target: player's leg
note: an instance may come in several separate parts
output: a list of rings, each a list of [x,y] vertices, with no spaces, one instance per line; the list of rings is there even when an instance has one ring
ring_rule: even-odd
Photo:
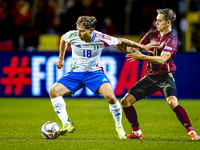
[[[196,140],[200,139],[200,137],[197,135],[192,126],[189,118],[185,110],[182,106],[178,105],[178,101],[176,97],[177,96],[170,96],[166,98],[167,101],[170,107],[175,113],[178,119],[181,123],[186,129],[188,133],[188,135],[192,140]]]
[[[69,122],[68,114],[67,113],[66,108],[66,104],[62,96],[65,95],[71,95],[84,86],[81,83],[82,75],[84,74],[80,73],[72,72],[68,72],[56,82],[50,90],[49,92],[52,104],[56,113],[62,122],[63,125],[61,129],[60,130],[60,134],[63,135],[67,132],[73,132],[74,128],[73,124]]]
[[[73,132],[74,128],[73,124],[70,123],[69,120],[66,108],[66,104],[62,96],[66,94],[67,94],[71,93],[68,88],[63,85],[60,83],[55,83],[51,89],[50,89],[49,93],[52,104],[55,111],[58,116],[62,122],[62,126],[63,125],[59,132],[61,136],[62,135],[63,135],[67,132]]]
[[[116,128],[117,133],[118,131],[118,135],[120,139],[126,139],[126,134],[122,126],[122,110],[119,102],[115,96],[112,86],[110,83],[105,83],[103,84],[99,87],[98,92],[100,94],[108,101],[109,105],[110,112],[111,112],[115,122]]]
[[[91,72],[87,73],[85,77],[84,78],[83,82],[85,85],[87,87],[93,92],[96,94],[102,94],[104,98],[108,101],[110,110],[113,116],[115,123],[117,132],[120,139],[126,139],[126,135],[123,129],[121,121],[122,119],[122,110],[120,104],[115,96],[112,86],[110,83],[110,82],[106,75],[101,71],[94,71],[96,72]]]
[[[127,137],[128,138],[136,138],[141,139],[143,138],[143,134],[142,133],[139,125],[137,113],[133,105],[136,101],[135,97],[132,95],[128,93],[122,98],[121,102],[123,109],[125,115],[130,124],[131,124],[132,130]]]
[[[101,85],[98,91],[98,93],[102,95],[108,102],[109,104],[109,108],[112,114],[115,121],[116,127],[121,126],[122,126],[121,120],[122,116],[122,110],[119,102],[115,96],[113,90],[113,89],[110,83],[105,83]]]
[[[192,126],[188,116],[184,108],[178,104],[178,100],[176,96],[176,86],[175,81],[172,74],[169,74],[166,78],[165,83],[164,81],[164,86],[161,91],[166,99],[167,102],[169,106],[175,113],[178,119],[181,123],[186,129],[188,132],[189,137],[193,140],[198,140],[199,138],[199,137],[194,130]]]
[[[122,98],[121,102],[123,109],[125,115],[127,119],[131,125],[132,129],[132,132],[126,137],[129,138],[136,138],[141,139],[143,138],[143,134],[142,133],[139,125],[138,118],[136,111],[133,105],[136,101],[147,97],[156,91],[158,89],[156,89],[150,85],[154,85],[150,83],[153,82],[147,78],[149,77],[145,77],[134,85],[126,95]]]

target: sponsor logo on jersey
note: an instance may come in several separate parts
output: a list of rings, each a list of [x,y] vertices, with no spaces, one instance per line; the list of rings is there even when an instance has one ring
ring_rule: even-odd
[[[81,48],[82,47],[78,44],[79,45],[75,45],[75,47]]]

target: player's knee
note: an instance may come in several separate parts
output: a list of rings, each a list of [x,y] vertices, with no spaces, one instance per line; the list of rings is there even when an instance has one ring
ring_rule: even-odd
[[[131,94],[127,94],[121,99],[121,103],[122,107],[129,107],[135,103],[136,101],[136,100]]]
[[[121,103],[122,107],[127,107],[127,101],[125,97],[124,96],[121,100]]]
[[[168,98],[166,99],[168,104],[172,110],[178,105],[178,101],[176,97],[174,96],[168,96],[170,97],[166,97]]]
[[[54,98],[60,96],[61,96],[59,92],[59,90],[58,92],[55,88],[51,88],[49,91],[50,98]]]
[[[115,104],[117,100],[115,96],[112,96],[108,95],[110,96],[105,96],[105,98],[108,102],[110,104]]]

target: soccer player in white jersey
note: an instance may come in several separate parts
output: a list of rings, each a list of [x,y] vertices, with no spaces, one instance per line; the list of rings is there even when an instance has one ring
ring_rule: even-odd
[[[60,42],[59,53],[59,57],[56,63],[58,69],[62,68],[64,64],[64,58],[65,52],[67,48],[68,43],[70,43],[72,48],[72,57],[73,65],[71,71],[67,73],[56,82],[50,90],[49,93],[53,107],[61,121],[63,125],[59,132],[61,136],[68,132],[73,132],[74,128],[73,124],[69,121],[65,102],[62,96],[65,95],[72,95],[81,88],[85,86],[89,88],[93,92],[96,94],[102,94],[104,98],[108,101],[110,110],[113,116],[115,123],[119,139],[125,139],[127,138],[121,123],[122,115],[122,110],[120,104],[115,96],[112,86],[109,80],[106,75],[105,75],[101,66],[101,61],[100,57],[103,49],[108,46],[115,46],[121,44],[128,46],[134,47],[148,51],[153,47],[157,47],[156,44],[147,45],[143,45],[127,39],[121,38],[117,38],[95,31],[95,26],[97,21],[95,17],[91,16],[80,16],[76,22],[77,30],[70,31],[62,35]]]

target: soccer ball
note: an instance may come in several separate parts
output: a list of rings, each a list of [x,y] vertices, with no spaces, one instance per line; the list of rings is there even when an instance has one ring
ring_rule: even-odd
[[[46,139],[57,139],[59,137],[59,133],[58,132],[60,128],[58,124],[57,123],[52,121],[49,121],[47,122],[42,126],[41,131],[42,136]]]

